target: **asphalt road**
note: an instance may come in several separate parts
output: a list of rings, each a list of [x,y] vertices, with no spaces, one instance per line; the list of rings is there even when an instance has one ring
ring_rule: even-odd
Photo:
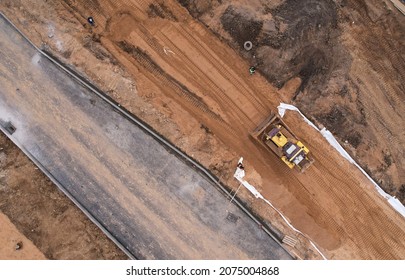
[[[203,175],[197,172],[181,158],[127,118],[117,109],[74,79],[39,52],[22,37],[4,18],[0,16],[0,123],[4,132],[27,154],[101,227],[132,256],[141,259],[291,259],[290,255],[274,240],[258,227],[256,223],[239,208],[233,204]]]

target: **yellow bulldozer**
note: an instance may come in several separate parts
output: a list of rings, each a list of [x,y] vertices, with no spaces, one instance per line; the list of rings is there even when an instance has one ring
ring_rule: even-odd
[[[254,130],[251,134],[252,137],[257,140],[267,149],[275,153],[290,169],[297,168],[300,172],[304,172],[314,161],[309,154],[309,149],[300,141],[297,138],[277,114],[273,113]]]

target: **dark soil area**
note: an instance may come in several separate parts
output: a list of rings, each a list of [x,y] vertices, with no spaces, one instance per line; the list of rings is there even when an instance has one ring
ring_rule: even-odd
[[[337,28],[338,20],[338,11],[335,3],[330,0],[309,0],[305,1],[293,0],[288,0],[273,8],[269,7],[268,3],[263,3],[260,11],[249,6],[235,4],[231,1],[221,1],[224,6],[226,2],[230,3],[220,16],[220,20],[223,30],[230,35],[232,39],[229,43],[241,51],[259,71],[263,74],[273,83],[281,87],[290,79],[297,76],[301,77],[303,81],[300,90],[310,87],[313,82],[318,83],[339,66],[343,64],[343,60],[351,61],[348,55],[343,56],[337,42],[337,37],[340,32]],[[217,1],[183,1],[181,3],[188,8],[191,14],[201,18],[206,13],[211,12],[208,8],[217,6]],[[254,45],[253,49],[249,52],[243,49],[244,41],[251,41]],[[203,8],[201,2],[211,2]],[[336,64],[337,54],[342,62]]]
[[[159,2],[160,1],[156,1],[159,3],[153,3],[149,5],[148,14],[149,17],[158,17],[168,19],[173,21],[177,21],[178,19],[164,3],[163,1]]]
[[[243,47],[244,42],[249,41],[254,42],[252,43],[257,43],[257,38],[259,35],[263,26],[263,22],[256,20],[252,17],[253,18],[248,18],[241,13],[237,11],[237,10],[233,5],[229,6],[221,17],[221,22],[225,30],[232,36],[233,40]]]

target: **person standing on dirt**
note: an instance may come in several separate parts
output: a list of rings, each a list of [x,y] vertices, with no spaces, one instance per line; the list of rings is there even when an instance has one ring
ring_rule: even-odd
[[[249,72],[251,76],[252,75],[255,73],[256,69],[253,65],[252,67],[249,68]]]

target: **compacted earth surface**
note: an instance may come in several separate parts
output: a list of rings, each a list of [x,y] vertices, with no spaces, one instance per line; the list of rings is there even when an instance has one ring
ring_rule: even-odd
[[[232,1],[163,1],[133,0],[49,1],[5,0],[0,3],[0,9],[38,46],[48,51],[90,80],[128,110],[139,117],[185,152],[208,168],[231,189],[236,190],[239,186],[232,176],[240,155],[245,158],[246,179],[282,212],[305,236],[296,233],[287,226],[274,210],[242,188],[237,194],[240,199],[267,223],[299,241],[294,247],[285,246],[300,258],[316,259],[321,257],[310,245],[309,237],[329,259],[405,259],[405,221],[378,193],[367,178],[338,154],[317,132],[305,124],[296,113],[287,113],[285,121],[308,146],[316,162],[303,174],[290,170],[274,155],[261,148],[248,134],[282,102],[293,103],[320,127],[324,126],[334,133],[345,148],[384,189],[404,202],[404,155],[405,137],[402,116],[405,111],[403,81],[404,67],[404,16],[388,1],[322,1],[318,0]],[[40,204],[31,202],[31,193],[22,187],[18,197],[4,187],[1,196],[1,209],[20,230],[49,258],[122,258],[91,223],[82,218],[70,225],[69,231],[49,232],[52,211],[36,212]],[[16,176],[4,175],[2,180],[46,181],[47,192],[53,191],[62,200],[62,195],[37,171]],[[66,255],[60,255],[56,249],[51,252],[46,241],[51,234],[55,244],[66,244],[67,235],[73,241],[62,247]],[[20,221],[33,222],[44,232],[30,231],[33,227]],[[14,146],[8,157],[24,157]],[[51,207],[60,202],[45,197],[42,201]],[[33,183],[34,197],[41,197],[40,187]],[[242,47],[246,41],[252,41],[252,48],[248,52]],[[70,204],[71,217],[82,214]],[[256,66],[257,74],[249,75],[249,66]],[[10,197],[19,198],[19,204],[8,203]],[[90,16],[94,18],[93,26],[86,20]],[[11,159],[11,165],[19,162]]]

